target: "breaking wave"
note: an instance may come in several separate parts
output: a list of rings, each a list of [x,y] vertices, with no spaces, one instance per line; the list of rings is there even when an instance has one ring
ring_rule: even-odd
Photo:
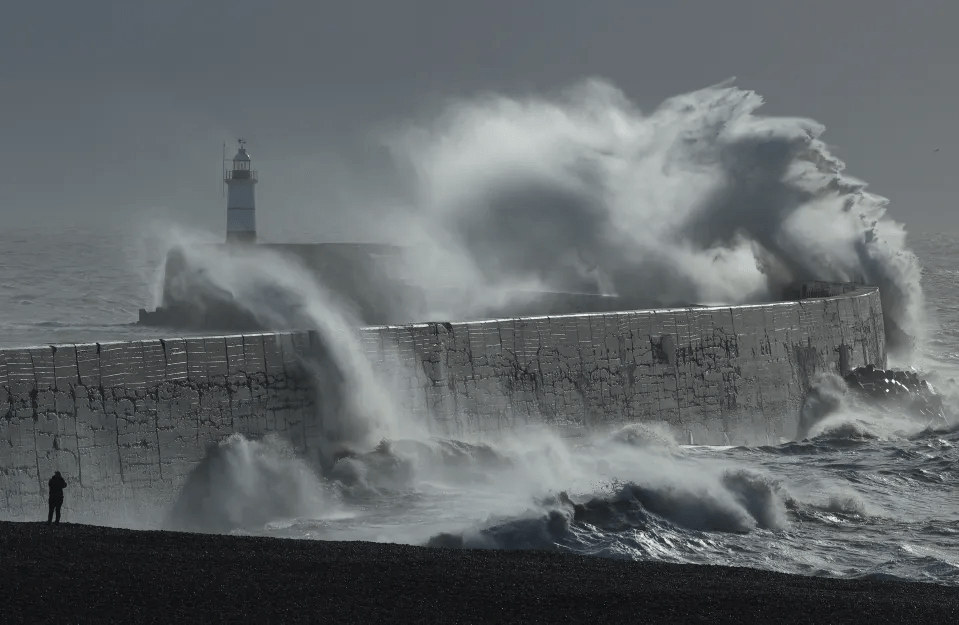
[[[610,496],[592,496],[577,504],[565,491],[542,502],[542,511],[530,513],[520,518],[503,520],[484,527],[457,534],[441,533],[431,538],[426,544],[433,546],[468,548],[539,549],[571,546],[576,533],[589,532],[660,531],[668,527],[674,534],[685,531],[704,532],[747,532],[755,528],[778,530],[787,526],[785,501],[779,485],[765,476],[741,469],[726,471],[717,484],[693,483],[686,484],[676,483],[645,485],[631,483],[619,484]]]
[[[866,383],[869,388],[865,389],[852,372],[848,378],[858,386],[850,387],[843,378],[831,372],[821,372],[815,375],[800,410],[797,440],[812,439],[818,441],[904,440],[932,432],[950,432],[959,422],[942,404],[942,398],[926,380],[913,373],[914,380],[909,380],[909,374],[902,372],[877,370],[872,376],[878,376],[876,381]],[[900,383],[896,377],[909,381],[910,386]]]
[[[867,184],[844,174],[845,164],[833,155],[821,139],[825,127],[811,119],[761,116],[762,96],[726,83],[668,99],[652,112],[641,112],[618,88],[602,80],[588,80],[554,97],[491,95],[454,101],[439,115],[406,130],[393,144],[396,155],[418,182],[416,212],[423,235],[416,243],[413,278],[432,295],[433,318],[461,318],[480,302],[502,298],[506,292],[557,291],[617,294],[629,308],[657,307],[699,302],[748,303],[776,300],[796,280],[860,281],[880,287],[890,346],[904,349],[921,328],[922,297],[919,261],[906,246],[904,227],[886,216],[887,200],[866,190]],[[451,291],[432,288],[438,283],[472,286]]]
[[[226,533],[237,529],[258,528],[276,520],[321,516],[325,507],[324,486],[310,467],[295,454],[290,444],[274,434],[259,440],[249,440],[239,434],[233,434],[220,442],[209,446],[205,458],[191,473],[182,487],[165,523],[168,529],[213,533]]]

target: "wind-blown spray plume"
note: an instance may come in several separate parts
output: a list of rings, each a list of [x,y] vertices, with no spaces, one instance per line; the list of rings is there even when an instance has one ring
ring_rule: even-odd
[[[919,262],[905,246],[904,228],[886,216],[887,200],[867,192],[864,183],[844,175],[844,165],[820,139],[825,127],[809,119],[760,116],[761,96],[726,83],[669,99],[648,115],[640,111],[613,85],[592,79],[555,98],[490,96],[453,102],[438,119],[406,131],[393,145],[398,156],[415,173],[425,240],[416,247],[413,264],[436,315],[465,316],[478,301],[508,299],[512,293],[538,290],[618,294],[628,307],[650,307],[700,302],[749,303],[779,299],[787,286],[801,280],[860,281],[880,286],[891,349],[904,348],[908,342],[900,330],[916,335],[922,303]],[[437,283],[462,287],[452,296],[434,287]]]
[[[318,433],[310,442],[314,467],[297,458],[290,445],[273,436],[259,442],[236,434],[208,448],[206,456],[184,485],[166,523],[169,527],[202,531],[224,532],[237,527],[255,527],[280,519],[317,515],[324,507],[324,494],[314,470],[328,477],[344,471],[337,461],[383,446],[380,442],[408,436],[425,437],[426,427],[397,412],[390,398],[388,385],[376,376],[354,332],[357,322],[344,307],[296,261],[264,248],[199,245],[183,232],[170,232],[171,252],[177,267],[173,278],[167,276],[166,287],[178,302],[191,302],[195,307],[250,315],[262,328],[314,330],[314,345],[305,363],[316,391],[316,408],[310,428]]]
[[[295,455],[289,443],[274,435],[260,441],[250,441],[237,433],[216,444],[209,445],[205,458],[187,478],[166,520],[165,526],[170,529],[216,533],[225,533],[237,528],[260,527],[267,523],[281,518],[290,519],[306,516],[318,517],[324,510],[323,486],[310,468]]]
[[[176,282],[166,287],[179,302],[194,299],[196,308],[215,307],[227,301],[226,309],[251,315],[260,327],[282,330],[295,329],[314,329],[317,342],[308,363],[318,390],[318,424],[331,447],[325,451],[328,457],[352,448],[369,449],[385,439],[418,432],[419,425],[401,417],[395,409],[387,386],[378,379],[355,334],[358,323],[347,308],[297,261],[265,248],[198,245],[182,232],[171,232],[171,254],[177,259]]]

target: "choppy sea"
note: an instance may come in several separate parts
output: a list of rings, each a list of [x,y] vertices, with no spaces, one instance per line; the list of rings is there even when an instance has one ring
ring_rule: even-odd
[[[225,441],[206,463],[217,474],[216,493],[231,493],[209,504],[184,496],[171,514],[205,529],[312,539],[365,540],[458,546],[553,549],[607,557],[733,565],[787,572],[850,578],[889,578],[959,585],[959,428],[930,427],[905,417],[859,406],[809,440],[762,447],[702,447],[680,445],[659,425],[637,426],[587,439],[562,440],[542,431],[508,441],[458,441],[414,438],[389,441],[323,471],[294,456],[278,440],[248,441],[237,436]],[[135,326],[138,308],[153,308],[161,251],[147,237],[123,236],[98,230],[61,233],[25,228],[0,231],[0,346],[15,346],[119,340],[164,336],[164,332]],[[910,245],[922,262],[929,330],[919,360],[899,366],[915,366],[922,376],[947,395],[955,424],[959,359],[959,232],[911,233]]]

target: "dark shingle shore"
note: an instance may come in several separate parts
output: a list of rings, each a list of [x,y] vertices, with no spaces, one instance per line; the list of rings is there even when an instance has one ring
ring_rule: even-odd
[[[840,580],[787,575],[749,569],[623,561],[540,552],[452,550],[355,542],[326,542],[125,530],[83,525],[0,522],[0,622],[81,622],[172,623],[203,622],[476,622],[480,621],[567,622],[635,621],[640,622],[869,622],[873,623],[956,622],[959,617],[959,589],[931,584]]]

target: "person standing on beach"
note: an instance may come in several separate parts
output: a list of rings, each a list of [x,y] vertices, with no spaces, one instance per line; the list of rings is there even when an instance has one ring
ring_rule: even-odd
[[[56,471],[54,476],[48,481],[49,491],[49,500],[48,525],[52,522],[55,511],[56,517],[56,523],[59,524],[61,516],[61,509],[64,499],[63,489],[67,487],[67,484],[59,471]]]

